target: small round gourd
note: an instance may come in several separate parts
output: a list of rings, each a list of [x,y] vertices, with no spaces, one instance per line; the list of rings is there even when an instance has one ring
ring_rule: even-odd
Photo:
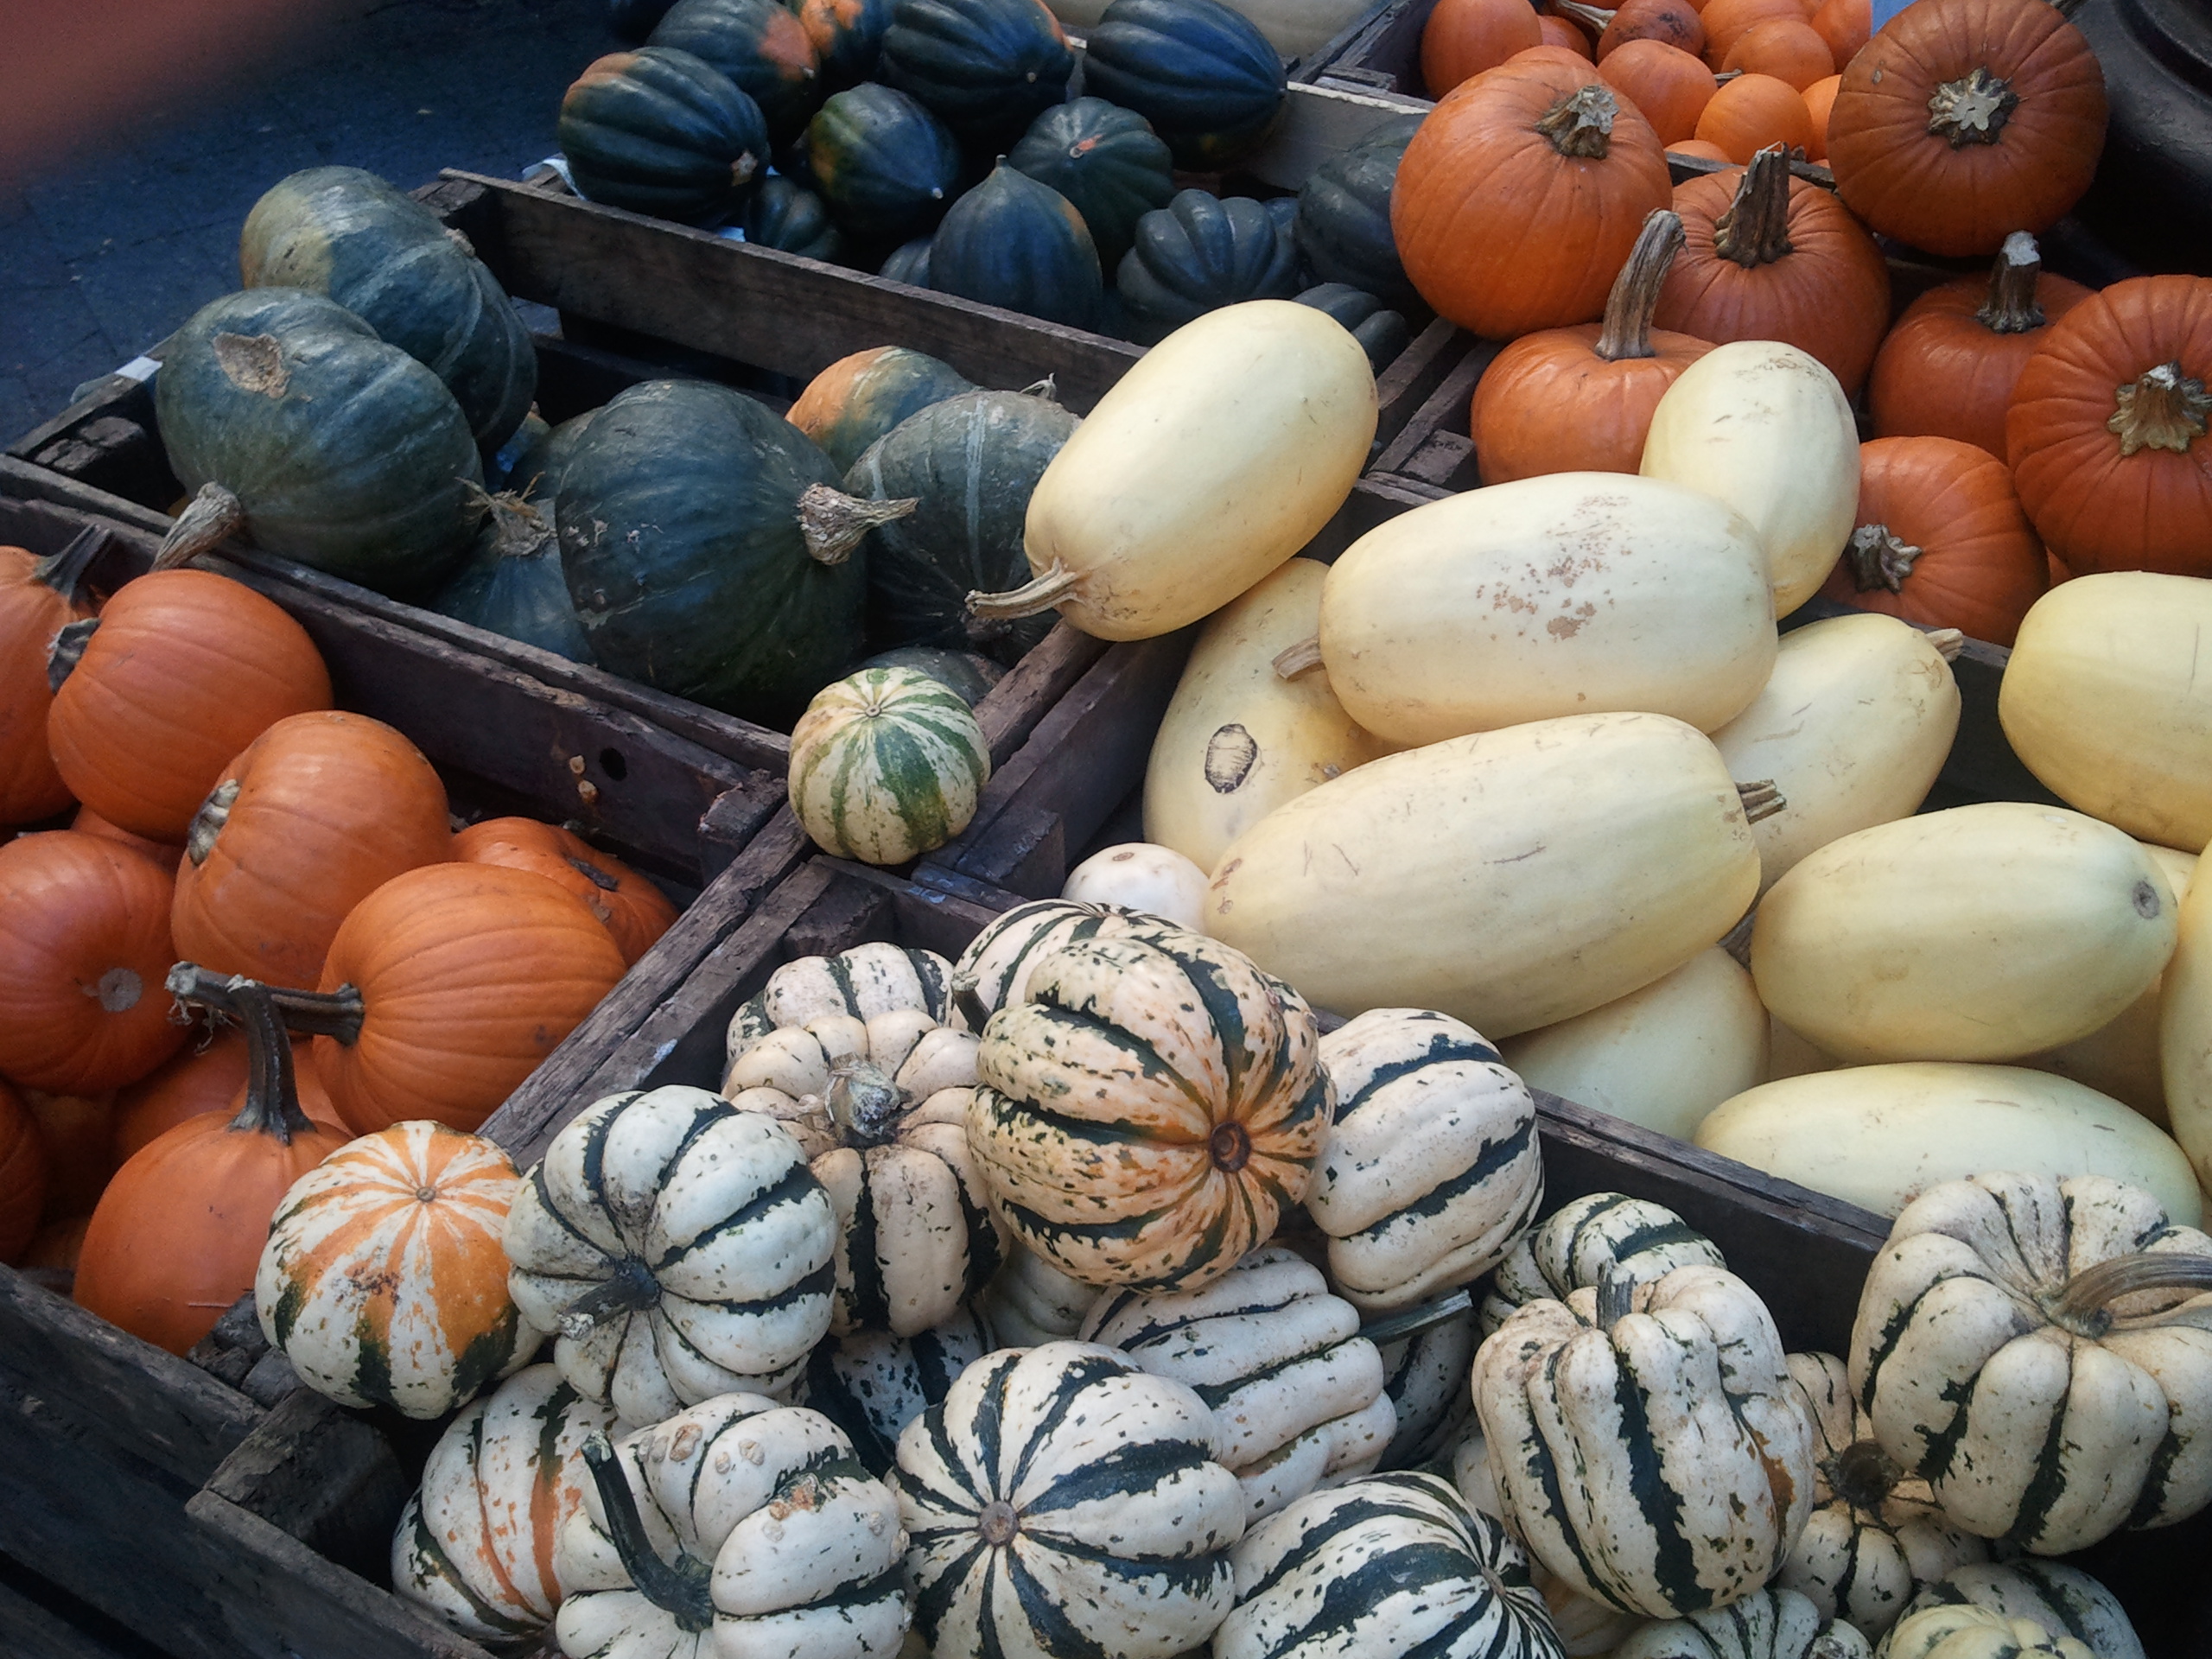
[[[832,854],[876,864],[899,864],[942,846],[968,826],[991,769],[988,745],[967,702],[944,684],[912,669],[864,669],[817,693],[793,731],[789,792],[793,810],[817,844]]]
[[[1721,1609],[1643,1624],[1612,1650],[1614,1659],[1710,1659],[1724,1652],[1732,1659],[1870,1659],[1872,1651],[1867,1637],[1857,1628],[1821,1611],[1809,1599],[1790,1588],[1770,1586]]]
[[[830,96],[808,124],[803,142],[806,171],[841,229],[861,246],[887,247],[925,232],[942,217],[954,194],[962,168],[957,137],[917,100],[888,86],[868,82]]]
[[[647,48],[680,50],[696,56],[722,74],[760,108],[770,142],[779,149],[798,133],[823,99],[815,43],[796,10],[771,0],[677,0],[652,30]]]
[[[1060,193],[1001,160],[982,183],[963,194],[942,219],[931,240],[930,285],[937,290],[1080,328],[1095,327],[1104,295],[1097,251],[1080,213]]]
[[[1534,1103],[1526,1087],[1475,1030],[1446,1015],[1427,1010],[1375,1008],[1323,1037],[1319,1054],[1336,1092],[1337,1106],[1306,1198],[1307,1210],[1327,1236],[1330,1278],[1339,1293],[1365,1311],[1393,1310],[1437,1297],[1491,1271],[1528,1227],[1543,1196],[1543,1175]]]
[[[855,353],[828,365],[807,385],[788,413],[791,423],[815,442],[837,468],[849,470],[870,447],[912,416],[928,406],[976,388],[950,366],[925,353],[899,346],[885,346]]]
[[[1575,1289],[1595,1288],[1609,1276],[1625,1276],[1632,1282],[1650,1282],[1687,1265],[1726,1266],[1719,1249],[1672,1211],[1655,1203],[1615,1192],[1598,1192],[1571,1199],[1516,1243],[1501,1262],[1478,1312],[1481,1335],[1491,1336],[1521,1306],[1540,1300],[1565,1300]]]
[[[949,964],[934,952],[872,941],[833,956],[802,957],[777,968],[759,994],[742,1005],[733,1017],[727,1033],[726,1058],[732,1064],[778,1030],[804,1027],[820,1020],[841,1018],[866,1021],[890,1013],[916,1014],[934,1024],[957,1024],[948,1001]]]
[[[1880,1649],[1884,1659],[1977,1659],[1993,1653],[2004,1659],[2097,1659],[2095,1653],[2083,1643],[2055,1635],[2031,1619],[2012,1618],[1980,1605],[1969,1605],[1932,1607],[1903,1619]]]
[[[1297,245],[1277,219],[1258,200],[1243,197],[1218,198],[1202,190],[1187,188],[1137,221],[1132,246],[1116,268],[1116,288],[1141,343],[1154,344],[1205,312],[1251,299],[1291,299],[1300,292]]]
[[[838,263],[846,251],[844,238],[831,221],[820,196],[779,174],[764,181],[747,204],[741,222],[747,243],[830,263]]]
[[[1070,872],[1060,897],[1070,901],[1113,906],[1151,914],[1178,926],[1201,931],[1207,874],[1175,849],[1139,842],[1108,847],[1091,855]]]
[[[1963,1565],[1922,1588],[1905,1611],[1914,1615],[1933,1607],[1969,1605],[1985,1608],[2010,1618],[2026,1618],[2052,1635],[2078,1642],[2098,1659],[2145,1659],[2145,1649],[2124,1607],[2108,1588],[2076,1567],[2030,1556],[2018,1556],[2007,1562]]]
[[[1165,925],[1157,918],[1103,905],[1055,899],[1033,901],[1007,912],[974,937],[953,966],[950,993],[969,1028],[981,1033],[990,1016],[1001,1007],[1027,1001],[1030,979],[1040,963],[1065,946],[1090,940],[1152,935]]]
[[[859,1331],[826,1338],[816,1347],[794,1391],[794,1402],[823,1413],[847,1435],[861,1462],[873,1474],[882,1478],[894,1466],[897,1440],[906,1427],[930,1406],[941,1402],[963,1370],[995,1347],[983,1325],[973,1313],[963,1311],[937,1326],[903,1338],[885,1331]]]
[[[718,224],[741,211],[768,166],[771,143],[760,108],[752,98],[715,66],[673,46],[651,45],[597,59],[569,89],[563,100],[556,137],[579,194],[605,205],[694,224]]]
[[[834,1208],[791,1133],[772,1121],[701,1090],[679,1085],[608,1096],[588,1108],[559,1133],[526,1178],[505,1233],[512,1296],[530,1326],[558,1336],[554,1361],[579,1393],[610,1402],[625,1421],[659,1422],[683,1407],[751,1384],[785,1389],[830,1324],[836,1229]],[[692,1196],[709,1179],[712,1196]]]
[[[1175,193],[1170,150],[1143,116],[1096,97],[1084,97],[1044,110],[1007,155],[1009,164],[1060,194],[1076,208],[1090,232],[1103,271],[1114,272],[1134,241],[1138,223],[1147,212],[1166,207]]]
[[[1084,91],[1144,116],[1170,148],[1179,170],[1218,173],[1255,152],[1274,128],[1287,99],[1287,76],[1281,58],[1253,22],[1217,0],[1113,0],[1085,37]]]
[[[1096,1288],[1068,1277],[1033,1252],[1016,1243],[1009,1245],[1005,1264],[976,1303],[995,1347],[1033,1347],[1049,1341],[1074,1339],[1090,1308],[1101,1294]]]
[[[876,79],[914,98],[947,125],[960,140],[988,154],[1017,137],[1039,112],[1063,101],[1076,63],[1058,22],[1041,0],[898,0],[881,43]]]
[[[505,493],[491,497],[486,521],[471,549],[442,584],[423,601],[426,609],[581,664],[592,662],[591,650],[566,585],[551,507],[557,486],[557,474],[537,504]],[[526,454],[523,463],[543,466],[543,460]]]
[[[1400,313],[1421,308],[1420,296],[1404,273],[1390,226],[1389,202],[1398,165],[1419,122],[1414,118],[1399,118],[1380,124],[1360,141],[1325,158],[1300,188],[1294,234],[1307,266],[1324,283],[1342,283],[1375,296]]]

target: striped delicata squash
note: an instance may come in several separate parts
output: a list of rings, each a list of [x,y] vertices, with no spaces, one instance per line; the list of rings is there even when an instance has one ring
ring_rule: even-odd
[[[1064,946],[1097,938],[1145,937],[1173,925],[1153,916],[1098,904],[1052,898],[1020,906],[1005,912],[976,935],[952,968],[951,994],[956,1007],[969,1029],[982,1033],[990,1015],[1002,1007],[1027,1001],[1029,978],[1039,963]]]
[[[1651,1621],[1636,1630],[1613,1650],[1613,1659],[1870,1659],[1872,1649],[1866,1636],[1854,1627],[1822,1612],[1808,1597],[1786,1588],[1770,1586],[1726,1606],[1676,1619]]]
[[[1657,1280],[1677,1268],[1694,1265],[1726,1266],[1719,1249],[1663,1205],[1615,1192],[1599,1192],[1569,1200],[1535,1229],[1522,1235],[1498,1265],[1478,1310],[1480,1334],[1491,1334],[1520,1306],[1540,1299],[1565,1300],[1574,1289],[1594,1288],[1616,1268],[1637,1283]]]
[[[795,1392],[796,1402],[823,1414],[844,1433],[869,1471],[881,1477],[893,1465],[897,1440],[907,1423],[944,1398],[962,1371],[993,1347],[982,1323],[964,1310],[937,1327],[903,1338],[881,1331],[864,1331],[827,1338],[815,1348]]]

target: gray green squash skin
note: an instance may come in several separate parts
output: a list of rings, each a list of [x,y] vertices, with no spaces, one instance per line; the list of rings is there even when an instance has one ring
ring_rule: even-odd
[[[595,413],[563,469],[555,511],[565,576],[586,636],[601,666],[624,677],[764,723],[786,725],[823,684],[838,677],[860,655],[865,582],[862,553],[830,566],[810,556],[801,531],[798,499],[809,485],[837,486],[835,467],[805,435],[741,393],[702,382],[652,381],[632,387]]]
[[[939,681],[974,709],[1006,673],[1004,665],[973,652],[932,645],[904,645],[880,652],[857,665],[856,671],[880,667],[907,667]]]
[[[1084,97],[1044,111],[1008,154],[1008,163],[1063,194],[1080,213],[1096,245],[1103,270],[1112,272],[1134,241],[1136,225],[1144,213],[1165,207],[1175,194],[1171,151],[1143,117],[1095,97]]]
[[[497,525],[487,522],[471,550],[448,580],[424,601],[426,607],[440,614],[580,663],[590,664],[593,656],[566,587],[557,543],[548,534],[541,544],[523,550],[504,544]],[[550,494],[540,508],[548,521],[551,515]]]
[[[935,289],[1080,328],[1096,327],[1103,298],[1103,282],[1096,247],[1079,213],[1059,192],[1001,162],[984,181],[960,196],[941,222],[931,243],[929,285]]]
[[[256,288],[202,307],[173,338],[156,387],[157,419],[171,467],[188,494],[213,481],[238,497],[251,540],[262,549],[392,595],[412,596],[429,588],[453,567],[474,538],[483,474],[478,446],[458,405],[436,375],[331,299],[290,288]],[[256,375],[253,361],[274,365],[274,374]]]
[[[566,91],[556,132],[575,188],[587,200],[626,210],[697,224],[718,224],[741,212],[769,165],[769,136],[760,109],[749,95],[710,64],[675,48],[650,47],[598,60]]]
[[[248,215],[240,238],[239,261],[245,287],[293,287],[328,296],[440,377],[461,408],[480,448],[493,452],[518,429],[536,393],[537,364],[530,337],[502,287],[456,232],[449,232],[429,209],[375,175],[350,167],[323,167],[292,174],[266,192]]]
[[[1289,232],[1287,213],[1250,198],[1217,198],[1196,188],[1180,191],[1166,207],[1147,213],[1138,223],[1135,244],[1118,266],[1116,289],[1138,343],[1153,345],[1204,312],[1257,298],[1292,299],[1300,290],[1298,248]]]

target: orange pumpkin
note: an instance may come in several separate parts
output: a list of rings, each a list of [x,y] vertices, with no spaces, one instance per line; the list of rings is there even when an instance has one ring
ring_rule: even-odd
[[[181,1047],[186,1031],[170,1023],[162,979],[174,958],[168,928],[170,879],[151,861],[111,842],[69,830],[24,836],[0,847],[0,1074],[20,1084],[65,1094],[96,1094],[135,1081]]]
[[[156,863],[173,877],[184,854],[181,845],[156,842],[134,834],[112,824],[89,808],[80,805],[70,821],[69,828],[78,832],[103,838],[137,852]]]
[[[46,1160],[38,1125],[19,1096],[3,1082],[0,1082],[0,1262],[18,1263],[38,1231],[45,1202],[47,1182]]]
[[[1709,65],[1718,70],[1724,67],[1728,53],[1750,29],[1769,21],[1804,21],[1808,13],[1800,0],[1709,0],[1700,14],[1705,35],[1704,54]]]
[[[1543,35],[1530,0],[1439,0],[1421,30],[1420,60],[1423,79],[1431,97],[1440,99],[1472,77],[1501,65],[1517,52],[1542,43]]]
[[[612,855],[594,849],[570,830],[522,817],[488,820],[463,829],[453,839],[453,856],[467,861],[532,870],[553,880],[582,900],[613,938],[627,964],[633,965],[677,919],[677,907],[658,888]]]
[[[1485,486],[1544,474],[1579,470],[1637,473],[1654,408],[1684,368],[1713,348],[1709,343],[1688,335],[1652,330],[1652,309],[1670,262],[1681,242],[1681,222],[1673,212],[1660,209],[1649,217],[1609,297],[1604,322],[1529,334],[1505,346],[1478,379],[1471,407],[1471,427],[1481,482]]]
[[[1830,118],[1827,156],[1843,201],[1874,230],[1938,255],[1993,254],[2009,232],[2043,232],[2073,206],[2090,184],[2105,137],[2107,102],[2101,70],[2084,37],[2049,0],[1918,0],[1892,18],[1845,68]]]
[[[452,855],[446,791],[436,772],[410,741],[390,726],[360,715],[324,709],[281,719],[254,740],[225,770],[191,823],[170,924],[178,955],[216,970],[303,989],[316,985],[330,941],[351,908],[396,874]]]
[[[320,995],[283,995],[285,1016],[294,1029],[316,1032],[315,1065],[342,1120],[357,1134],[372,1133],[402,1120],[426,1118],[474,1131],[599,1003],[626,971],[620,949],[583,903],[545,875],[494,865],[452,862],[424,866],[396,877],[357,906],[340,927],[326,959]]]
[[[2018,501],[2006,468],[1986,450],[1948,438],[1918,436],[1873,440],[1861,445],[1861,484],[1857,524],[1846,551],[1821,591],[1825,595],[1925,626],[1956,628],[1969,636],[2009,647],[2025,613],[2047,587],[2045,553]]]
[[[1871,10],[1869,0],[1823,0],[1811,14],[1810,23],[1828,47],[1833,60],[1840,72],[1867,44],[1871,31]]]
[[[1778,147],[1757,153],[1749,167],[1688,180],[1675,191],[1675,207],[1682,218],[1686,241],[1659,296],[1656,319],[1661,327],[1716,343],[1769,339],[1796,346],[1826,365],[1850,395],[1863,382],[1886,327],[1889,314],[1889,276],[1885,262],[1872,239],[1829,192],[1792,175],[1785,155]]]
[[[1729,161],[1745,165],[1758,151],[1776,145],[1804,151],[1813,141],[1810,113],[1802,95],[1787,83],[1767,74],[1743,74],[1720,86],[1700,115],[1694,137],[1716,146]]]
[[[61,1094],[26,1087],[19,1091],[22,1104],[38,1127],[40,1141],[45,1155],[46,1193],[43,1214],[46,1220],[89,1213],[118,1165],[111,1148],[114,1094],[105,1091],[90,1095]]]
[[[1777,18],[1758,23],[1742,35],[1726,55],[1722,70],[1770,76],[1802,92],[1816,82],[1838,73],[1830,49],[1808,22],[1795,18]]]
[[[1827,153],[1827,129],[1834,96],[1840,84],[1840,74],[1831,74],[1803,89],[1802,95],[1812,123],[1813,140],[1807,150],[1807,158],[1816,162],[1824,160]]]
[[[1938,435],[1975,444],[2002,459],[2005,454],[2005,416],[2023,369],[2056,322],[2094,291],[2044,270],[2034,238],[2018,232],[2007,238],[1988,278],[1967,275],[1933,289],[1914,300],[1885,338],[1875,359],[1867,389],[1872,426],[1876,436]]]
[[[41,1223],[16,1263],[26,1271],[40,1270],[65,1280],[73,1279],[91,1215],[85,1213]]]
[[[270,724],[289,715],[330,707],[328,672],[303,628],[272,601],[228,577],[198,569],[150,573],[125,584],[105,607],[87,640],[64,637],[55,667],[66,672],[48,721],[54,763],[74,796],[110,822],[136,835],[172,843],[182,842],[190,822],[226,765]]]
[[[1575,24],[1560,16],[1544,15],[1538,19],[1541,34],[1540,44],[1565,49],[1586,61],[1592,59],[1593,53],[1588,36]]]
[[[289,1039],[279,1023],[268,988],[247,983],[229,993],[253,1049],[252,1075],[232,1118],[204,1114],[171,1129],[139,1151],[118,1172],[92,1213],[79,1254],[73,1295],[83,1306],[143,1340],[181,1355],[207,1333],[227,1307],[252,1287],[256,1266],[277,1206],[296,1179],[346,1144],[346,1135],[311,1123],[300,1109],[294,1085]]]
[[[1697,8],[1687,0],[1627,0],[1617,10],[1610,13],[1562,0],[1578,16],[1601,27],[1595,55],[1602,63],[1615,52],[1638,40],[1655,40],[1694,54],[1702,53],[1706,35]]]
[[[1480,334],[1497,339],[1596,319],[1648,213],[1668,204],[1670,185],[1663,149],[1648,122],[1597,79],[1594,70],[1539,63],[1506,66],[1445,99],[1426,118],[1404,152],[1392,194],[1391,224],[1402,263],[1415,288],[1437,313]]]
[[[1694,137],[1671,143],[1669,146],[1669,155],[1676,156],[1689,157],[1731,165],[1734,164],[1729,154],[1719,146],[1707,141]]]
[[[46,665],[48,648],[63,626],[96,613],[87,580],[87,568],[106,543],[102,533],[88,526],[59,553],[43,559],[20,547],[0,546],[0,824],[24,823],[48,817],[67,808],[73,798],[51,758],[45,727],[53,696]]]
[[[117,1093],[111,1117],[111,1141],[112,1162],[118,1166],[168,1129],[202,1114],[230,1109],[249,1076],[249,1055],[243,1031],[226,1025],[214,1032],[203,1046],[188,1047],[143,1079]],[[312,1121],[340,1131],[343,1127],[315,1072],[311,1051],[295,1054],[295,1082],[302,1109]]]
[[[1656,41],[1632,41],[1611,54],[1598,69],[1600,76],[1642,112],[1664,145],[1672,149],[1694,136],[1699,118],[1718,87],[1713,72],[1694,54]]]
[[[1503,67],[1548,63],[1564,67],[1588,79],[1592,69],[1592,62],[1588,56],[1564,47],[1544,43],[1515,54]]]
[[[2054,323],[2020,373],[2005,420],[2006,454],[2023,505],[2044,540],[2075,575],[2131,569],[2212,577],[2212,278],[2161,275],[2123,281],[2087,298]]]

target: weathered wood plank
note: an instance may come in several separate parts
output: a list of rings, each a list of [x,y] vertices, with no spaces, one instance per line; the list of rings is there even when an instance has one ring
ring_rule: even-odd
[[[387,1570],[394,1522],[414,1487],[385,1439],[362,1414],[349,1412],[304,1387],[283,1398],[210,1477],[202,1490],[242,1507],[308,1547],[334,1567],[380,1580]]]
[[[162,1659],[160,1651],[81,1600],[30,1574],[6,1558],[0,1556],[0,1652],[13,1659]]]

